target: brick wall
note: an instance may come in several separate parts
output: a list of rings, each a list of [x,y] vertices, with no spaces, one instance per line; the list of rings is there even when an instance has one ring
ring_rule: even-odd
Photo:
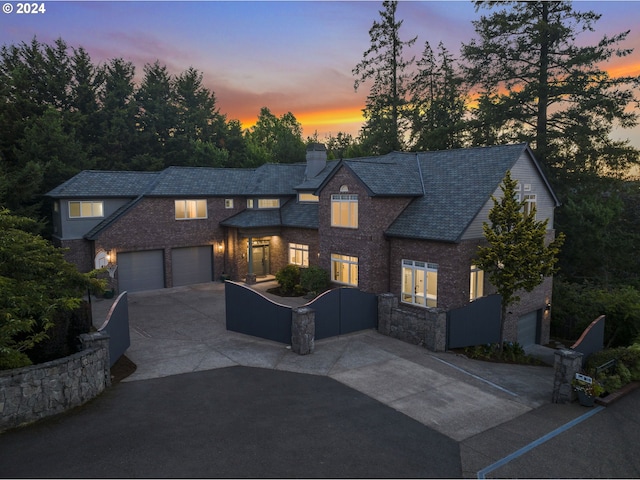
[[[331,262],[330,257],[332,253],[358,257],[358,287],[363,291],[376,293],[389,291],[389,243],[384,236],[384,232],[410,202],[410,198],[371,197],[359,180],[347,169],[347,168],[342,167],[327,184],[320,193],[319,218],[319,238],[320,266],[331,272]],[[339,194],[342,185],[348,186],[348,194],[358,194],[358,229],[331,227],[331,194]]]
[[[116,222],[103,231],[95,243],[96,251],[100,249],[110,250],[117,260],[117,253],[159,249],[164,250],[165,268],[165,286],[172,287],[171,248],[213,245],[213,269],[215,277],[220,276],[227,266],[224,256],[230,254],[224,229],[219,225],[221,221],[237,213],[244,208],[244,203],[236,198],[234,202],[234,209],[225,209],[224,204],[225,198],[207,198],[207,219],[175,220],[174,198],[150,198],[143,199]],[[219,251],[219,243],[223,243],[223,252]]]

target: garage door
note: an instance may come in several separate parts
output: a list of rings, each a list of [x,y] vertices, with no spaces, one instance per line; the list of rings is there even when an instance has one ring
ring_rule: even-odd
[[[213,277],[212,266],[212,245],[196,247],[180,248],[172,249],[172,272],[173,286],[189,285],[199,283],[211,282]]]
[[[522,346],[528,346],[536,343],[537,337],[538,311],[534,311],[520,317],[518,321],[518,343]]]
[[[133,292],[147,290],[164,288],[164,271],[163,250],[146,251],[122,253],[117,256],[119,287],[120,291]]]

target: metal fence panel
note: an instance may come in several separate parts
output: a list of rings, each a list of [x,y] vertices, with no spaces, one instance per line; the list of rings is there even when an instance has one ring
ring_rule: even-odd
[[[128,295],[126,291],[123,291],[114,302],[103,325],[98,328],[98,331],[104,331],[110,336],[109,341],[110,366],[112,367],[116,362],[126,351],[130,345],[129,315],[128,314]]]
[[[226,326],[227,330],[238,332],[287,344],[291,344],[291,327],[292,311],[290,307],[276,304],[257,292],[247,287],[233,282],[225,281]]]
[[[461,308],[450,311],[448,315],[447,330],[447,349],[459,348],[490,343],[500,343],[501,295],[491,295],[489,296],[480,298]]]
[[[363,292],[353,288],[342,288],[340,300],[341,322],[341,328],[340,333],[344,334],[377,327],[378,312],[377,311],[377,297],[375,294]]]
[[[340,289],[334,289],[322,294],[312,301],[307,306],[315,311],[315,340],[336,336],[340,334],[341,326],[340,299]]]

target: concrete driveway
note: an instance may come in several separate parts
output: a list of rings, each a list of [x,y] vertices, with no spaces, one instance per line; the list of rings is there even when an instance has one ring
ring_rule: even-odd
[[[373,330],[317,341],[314,354],[302,356],[293,353],[287,345],[228,331],[225,327],[224,283],[210,283],[184,287],[129,294],[131,345],[126,354],[137,366],[137,371],[123,381],[128,382],[235,366],[254,367],[330,377],[460,442],[550,402],[553,384],[553,369],[549,367],[510,365],[475,361],[450,353],[437,353],[379,334]],[[112,300],[93,301],[94,323],[101,324]],[[303,303],[302,299],[273,298],[281,303],[292,301],[296,305]],[[256,289],[263,292],[274,283],[257,284]]]

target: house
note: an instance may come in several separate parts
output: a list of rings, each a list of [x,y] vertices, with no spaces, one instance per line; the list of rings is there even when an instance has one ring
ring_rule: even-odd
[[[217,280],[221,276],[250,283],[291,263],[302,266],[317,265],[329,271],[333,282],[375,293],[392,292],[407,309],[440,308],[449,311],[495,291],[472,262],[478,245],[484,241],[482,226],[493,204],[491,195],[501,196],[500,184],[508,170],[518,182],[519,195],[536,209],[537,219],[549,218],[549,241],[554,237],[553,217],[558,201],[528,145],[522,144],[419,153],[395,152],[383,156],[327,161],[325,147],[314,143],[307,150],[307,162],[302,164],[266,164],[254,169],[234,169],[171,167],[159,172],[130,172],[84,171],[46,194],[54,200],[53,226],[56,245],[69,248],[68,259],[85,271],[108,264],[117,266],[112,282],[118,290],[134,291],[170,287]],[[552,278],[548,278],[510,310],[504,338],[525,343],[548,343]]]

